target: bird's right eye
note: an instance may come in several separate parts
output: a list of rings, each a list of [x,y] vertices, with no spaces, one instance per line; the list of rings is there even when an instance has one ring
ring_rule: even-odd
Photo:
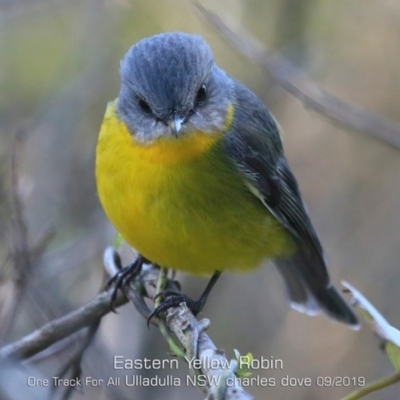
[[[146,113],[147,114],[151,114],[152,112],[151,108],[147,102],[143,99],[142,98],[138,98],[138,104],[142,111]]]
[[[205,100],[207,96],[206,85],[204,84],[202,84],[198,91],[196,95],[196,103],[200,104],[201,103]]]

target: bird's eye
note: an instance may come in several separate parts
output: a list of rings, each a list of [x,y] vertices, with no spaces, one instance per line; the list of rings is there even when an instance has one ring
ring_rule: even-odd
[[[206,85],[204,83],[199,89],[196,96],[196,103],[200,103],[204,101],[206,98],[207,93],[206,89]]]
[[[138,100],[138,104],[142,111],[146,113],[147,114],[151,114],[152,112],[151,108],[147,102],[143,99],[139,97]]]

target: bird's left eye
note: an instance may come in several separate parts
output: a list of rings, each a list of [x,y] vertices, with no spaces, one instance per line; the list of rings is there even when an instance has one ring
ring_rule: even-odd
[[[140,97],[137,98],[139,106],[143,112],[144,111],[147,114],[151,114],[152,112],[151,108],[147,102],[143,99]]]
[[[205,100],[207,95],[206,86],[204,83],[199,89],[196,95],[196,103],[200,103],[204,101]]]

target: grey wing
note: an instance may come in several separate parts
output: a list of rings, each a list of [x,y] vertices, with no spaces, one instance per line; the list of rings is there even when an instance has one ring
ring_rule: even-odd
[[[227,152],[240,171],[249,189],[293,236],[297,250],[293,256],[275,260],[275,264],[285,280],[293,307],[300,311],[313,315],[318,313],[321,308],[332,318],[356,327],[358,323],[357,319],[351,309],[336,290],[330,283],[322,247],[309,218],[303,203],[297,183],[283,154],[278,127],[269,112],[260,103],[252,104],[251,111],[247,106],[239,105],[240,114],[236,116],[231,132],[227,133],[226,140]],[[241,99],[254,101],[252,98]]]
[[[264,205],[292,234],[297,242],[303,246],[305,251],[319,260],[318,265],[314,270],[310,265],[308,273],[310,278],[317,280],[320,285],[329,285],[329,279],[325,264],[322,247],[312,225],[304,206],[298,186],[294,177],[283,154],[268,154],[271,150],[265,143],[265,139],[260,137],[263,132],[256,132],[250,128],[227,135],[228,152],[242,174],[249,189]],[[269,134],[264,133],[267,139]]]

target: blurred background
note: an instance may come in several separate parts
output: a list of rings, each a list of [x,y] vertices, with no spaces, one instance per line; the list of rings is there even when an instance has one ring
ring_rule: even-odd
[[[75,309],[94,297],[103,285],[102,255],[104,248],[114,240],[115,232],[102,211],[96,192],[94,165],[96,141],[107,102],[115,98],[119,90],[119,62],[131,45],[144,37],[165,31],[179,30],[203,35],[213,49],[218,64],[253,90],[263,99],[283,127],[286,154],[298,180],[315,226],[320,235],[329,260],[331,277],[337,286],[344,279],[363,292],[394,326],[399,327],[400,249],[400,152],[365,136],[339,128],[318,114],[308,109],[274,83],[263,69],[238,54],[216,31],[201,18],[188,0],[0,0],[0,336],[4,344],[17,340],[48,321]],[[327,90],[344,99],[400,123],[399,103],[400,83],[400,2],[393,0],[268,0],[199,0],[203,6],[215,12],[233,28],[244,27],[270,48],[285,56]],[[269,263],[264,268],[247,275],[225,274],[217,284],[202,315],[213,321],[209,332],[215,343],[232,358],[235,347],[243,354],[251,351],[255,358],[278,358],[283,360],[283,370],[256,370],[253,375],[279,380],[286,375],[299,378],[324,376],[365,377],[367,383],[392,373],[392,366],[380,349],[378,341],[365,325],[361,331],[355,332],[324,317],[309,318],[290,309],[280,276]],[[83,375],[107,380],[111,376],[126,376],[126,372],[113,370],[113,357],[165,359],[169,351],[157,329],[147,329],[145,322],[129,304],[103,319],[98,335],[83,360]],[[83,339],[80,333],[30,360],[0,373],[0,399],[45,398],[48,389],[27,387],[27,377],[48,378],[56,375]],[[118,387],[86,387],[83,393],[75,392],[72,399],[203,399],[203,394],[194,387],[127,387],[122,384]],[[258,399],[339,399],[354,388],[283,388],[278,384],[271,388],[250,387],[249,391]],[[29,247],[35,248],[50,231],[54,232],[45,250],[25,262],[14,257],[24,240],[24,220],[27,226]],[[184,292],[195,298],[202,291],[207,281],[179,273]],[[12,182],[11,156],[18,136],[24,138],[18,147],[18,185]],[[367,398],[385,400],[398,398],[399,386],[386,389]],[[185,378],[188,366],[180,361],[180,369],[162,373]],[[144,377],[161,376],[160,371],[136,371]],[[125,262],[129,263],[132,253],[126,249]],[[21,273],[29,273],[28,277],[21,285]],[[29,265],[29,271],[21,272],[20,265]],[[61,399],[61,392],[52,396]]]

